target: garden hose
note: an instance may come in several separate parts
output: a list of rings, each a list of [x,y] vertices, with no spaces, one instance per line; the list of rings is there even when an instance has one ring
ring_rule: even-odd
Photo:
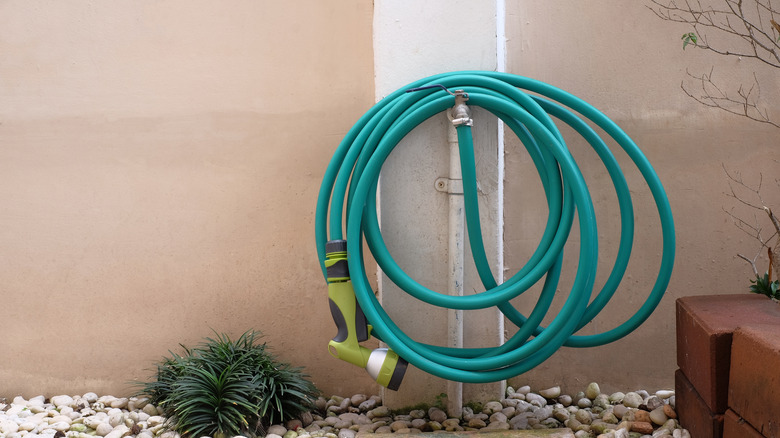
[[[322,271],[328,283],[331,312],[339,333],[328,345],[332,355],[365,368],[381,385],[398,390],[407,362],[428,373],[453,381],[480,383],[503,380],[522,374],[543,362],[562,346],[577,347],[600,346],[624,337],[644,322],[658,305],[668,285],[673,268],[675,244],[673,219],[667,196],[656,173],[637,145],[610,119],[583,100],[543,82],[504,72],[466,71],[436,75],[411,83],[381,100],[357,121],[337,148],[325,172],[317,204],[315,229],[317,249]],[[451,108],[451,120],[456,127],[463,179],[466,229],[477,272],[485,291],[461,297],[433,291],[416,282],[399,267],[384,243],[377,217],[376,196],[380,171],[385,160],[402,138],[425,120]],[[475,158],[468,105],[484,108],[502,120],[524,144],[539,174],[546,197],[549,215],[539,245],[527,262],[515,275],[498,285],[486,256],[479,220]],[[498,307],[506,319],[519,327],[516,333],[501,346],[486,348],[450,348],[417,342],[401,331],[380,305],[369,283],[362,253],[364,240],[385,276],[408,294],[434,306],[465,310]],[[628,264],[634,237],[633,206],[627,182],[611,150],[588,122],[598,127],[626,152],[645,180],[659,213],[663,248],[658,275],[647,298],[634,315],[615,328],[594,335],[575,335],[603,309],[620,284]],[[598,254],[597,223],[589,190],[553,119],[568,125],[589,143],[604,164],[614,186],[620,210],[621,232],[616,261],[602,289],[594,294]],[[545,328],[541,324],[552,303],[560,277],[564,246],[576,216],[579,226],[579,259],[572,287],[559,312]],[[509,302],[543,279],[543,286],[536,304],[526,317]],[[374,335],[389,347],[372,351],[358,344]]]

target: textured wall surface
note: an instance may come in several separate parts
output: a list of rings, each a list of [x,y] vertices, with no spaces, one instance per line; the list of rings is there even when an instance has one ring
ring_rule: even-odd
[[[0,341],[0,396],[95,392],[118,395],[131,391],[128,381],[149,377],[153,363],[183,343],[190,346],[217,331],[237,336],[251,328],[259,330],[280,358],[305,367],[322,390],[333,393],[375,391],[370,380],[342,366],[327,353],[327,340],[335,334],[325,299],[326,290],[314,251],[313,214],[321,177],[334,148],[352,124],[373,103],[372,10],[371,2],[235,2],[147,1],[124,4],[77,1],[66,4],[14,2],[0,4],[0,193],[0,320],[4,329]]]

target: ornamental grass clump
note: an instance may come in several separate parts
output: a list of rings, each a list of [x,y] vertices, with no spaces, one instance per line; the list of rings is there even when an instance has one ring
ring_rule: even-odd
[[[174,353],[157,364],[156,380],[141,384],[140,393],[148,396],[151,403],[162,407],[169,422],[169,427],[186,437],[211,436],[215,438],[229,437],[235,435],[254,436],[263,435],[265,426],[293,418],[311,409],[319,392],[300,368],[279,362],[268,350],[265,343],[256,343],[257,333],[249,330],[234,341],[224,334],[217,335],[215,339],[207,338],[200,346],[190,349],[182,345],[185,353],[181,355]]]

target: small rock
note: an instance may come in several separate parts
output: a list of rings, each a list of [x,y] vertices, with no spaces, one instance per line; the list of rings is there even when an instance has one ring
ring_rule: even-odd
[[[582,426],[582,423],[580,422],[575,418],[570,418],[564,422],[564,425],[569,428],[573,430],[576,430]]]
[[[142,408],[142,412],[143,412],[150,416],[157,416],[158,414],[157,408],[153,405],[151,404],[147,404]]]
[[[593,404],[591,405],[595,408],[605,409],[611,405],[609,399],[609,397],[605,394],[599,394],[593,399]]]
[[[421,429],[422,432],[433,432],[437,431],[442,430],[443,427],[441,423],[437,421],[428,421]]]
[[[562,404],[565,407],[569,407],[572,403],[572,397],[569,395],[564,394],[558,397],[558,402]]]
[[[614,411],[607,411],[602,414],[601,420],[609,424],[617,424],[619,423],[619,419],[617,417],[614,413]]]
[[[535,406],[540,407],[544,406],[548,403],[547,402],[546,398],[538,394],[534,393],[529,393],[525,395],[525,400],[531,404]]]
[[[614,430],[615,426],[604,422],[599,420],[596,420],[591,425],[591,431],[592,431],[598,434],[603,434],[608,432]]]
[[[515,390],[515,393],[523,394],[523,395],[527,394],[531,392],[531,387],[527,385],[525,385]]]
[[[633,422],[634,421],[651,423],[649,412],[639,409],[631,409],[621,418],[625,421],[629,421]]]
[[[394,422],[390,424],[390,427],[393,432],[397,432],[400,430],[410,428],[411,424],[405,421],[394,421]]]
[[[527,416],[523,415],[517,415],[509,420],[511,428],[517,430],[522,430],[527,429],[529,424]]]
[[[659,390],[654,394],[658,397],[664,400],[665,400],[674,395],[675,395],[675,391],[673,390]]]
[[[475,417],[472,417],[468,422],[468,427],[479,429],[484,428],[486,425],[485,421],[479,418]]]
[[[550,388],[539,391],[539,394],[547,399],[554,399],[560,396],[561,394],[561,390],[560,386],[556,386]]]
[[[49,428],[53,429],[56,431],[64,432],[69,430],[70,428],[70,423],[64,422],[65,421],[62,421],[58,422],[50,423]]]
[[[19,425],[15,422],[11,420],[2,420],[0,423],[0,436],[5,436],[8,434],[16,433],[19,429]]]
[[[534,406],[527,402],[523,400],[518,400],[518,402],[515,406],[516,412],[524,412],[532,410]]]
[[[504,408],[502,404],[500,402],[496,401],[490,401],[486,403],[485,404],[483,408],[483,413],[490,415],[500,411]]]
[[[641,403],[642,403],[643,399],[638,393],[634,392],[626,393],[623,399],[622,404],[627,407],[632,408],[638,408]]]
[[[118,425],[120,426],[115,427],[112,431],[105,435],[106,438],[121,438],[125,436],[130,430],[127,426],[123,425]]]
[[[341,420],[350,424],[350,425],[356,423],[359,419],[361,416],[355,413],[351,413],[347,413],[341,414],[337,417]],[[288,426],[288,430],[290,429]]]
[[[559,421],[564,422],[570,418],[570,414],[569,411],[564,408],[557,408],[553,410],[553,417]]]
[[[489,423],[485,429],[488,430],[508,430],[512,427],[507,422],[503,422],[497,421],[498,422],[493,422]]]
[[[18,425],[18,431],[25,431],[29,432],[35,429],[36,428],[38,424],[29,420]],[[0,423],[0,433],[2,433],[2,429],[3,427]]]
[[[110,406],[113,408],[123,409],[127,408],[128,404],[128,398],[118,398],[110,403]]]
[[[362,403],[366,401],[368,398],[365,394],[354,394],[350,399],[351,405],[354,406],[358,406]]]
[[[648,422],[636,421],[631,423],[630,431],[634,432],[638,432],[638,433],[647,435],[652,434],[653,428],[652,424]]]
[[[663,407],[661,406],[651,411],[649,415],[651,422],[659,426],[664,425],[668,419],[664,412]]]
[[[425,417],[426,415],[425,411],[418,409],[417,410],[413,410],[409,412],[409,416],[413,419],[421,419]]]
[[[109,415],[108,422],[111,426],[115,428],[119,426],[120,424],[124,424],[125,418],[123,413],[119,412],[118,413],[114,413]]]
[[[502,405],[505,407],[515,407],[522,400],[511,398],[506,398],[501,400]]]
[[[613,407],[613,413],[618,419],[622,419],[625,414],[629,411],[629,408],[622,404],[618,404]]]
[[[373,399],[368,399],[358,405],[358,409],[362,412],[367,412],[377,407],[377,401]]]
[[[96,434],[100,436],[106,436],[113,431],[114,428],[109,424],[107,423],[100,423],[96,429]]]
[[[583,410],[578,410],[575,414],[575,418],[579,423],[584,424],[590,424],[592,421],[592,417],[590,413],[586,410],[582,409]]]
[[[662,399],[654,395],[649,397],[648,398],[645,403],[649,411],[652,411],[664,405],[664,403]]]
[[[589,399],[585,397],[581,398],[577,401],[577,406],[582,409],[589,408],[592,406],[592,401]]]
[[[630,438],[629,430],[621,428],[619,429],[614,430],[614,438]]]
[[[538,409],[533,412],[534,417],[540,422],[542,422],[548,418],[552,417],[554,408],[548,405]]]
[[[508,417],[502,412],[500,411],[493,414],[489,417],[488,423],[490,424],[495,423],[499,423],[504,422],[505,424],[508,420]]]
[[[459,420],[455,418],[450,418],[440,423],[444,428],[448,430],[449,430],[454,427],[459,426],[460,424]]]
[[[679,425],[675,419],[668,419],[666,423],[660,427],[663,429],[665,429],[671,432],[678,428]]]
[[[600,393],[600,389],[598,384],[594,382],[593,382],[587,385],[584,396],[591,400],[595,399]]]
[[[367,413],[368,418],[371,419],[378,417],[386,417],[390,415],[390,410],[388,407],[384,406],[380,406],[372,410]]]
[[[69,406],[74,403],[74,399],[73,398],[67,395],[59,395],[51,398],[50,401],[55,407]]]
[[[610,404],[618,404],[622,403],[623,400],[625,396],[626,395],[622,392],[615,392],[608,397]]]
[[[309,426],[314,420],[313,421],[313,416],[311,412],[308,411],[301,414],[300,419],[303,427]]]
[[[338,438],[355,438],[356,434],[357,433],[353,430],[349,429],[341,429],[338,434]]]
[[[668,418],[675,419],[677,418],[677,415],[674,409],[669,405],[664,405],[663,408],[664,413]]]
[[[298,429],[303,427],[303,421],[300,419],[289,419],[285,424],[285,428],[288,430],[298,430]]]
[[[151,427],[157,426],[162,424],[166,421],[164,417],[155,415],[156,416],[150,416],[147,420],[148,426]]]
[[[448,418],[447,414],[442,410],[438,408],[434,407],[431,407],[428,412],[428,416],[431,421],[437,422],[441,424],[442,423]]]

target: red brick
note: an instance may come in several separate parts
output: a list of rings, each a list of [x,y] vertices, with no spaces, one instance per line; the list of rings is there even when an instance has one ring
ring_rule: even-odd
[[[681,370],[677,370],[675,374],[675,390],[676,410],[680,424],[689,431],[692,437],[699,438],[722,438],[723,415],[712,413],[707,405]]]
[[[676,303],[677,343],[677,364],[712,412],[723,414],[727,408],[729,372],[732,334],[737,327],[750,323],[780,323],[780,306],[762,295],[744,293],[736,295],[718,295],[694,296],[679,298]]]
[[[738,415],[733,410],[728,409],[724,415],[723,432],[723,438],[766,438],[762,435],[746,421]]]
[[[741,327],[733,334],[729,395],[729,407],[746,420],[765,437],[780,437],[780,320],[774,324],[752,324]],[[772,303],[776,306],[780,307],[777,303]]]

